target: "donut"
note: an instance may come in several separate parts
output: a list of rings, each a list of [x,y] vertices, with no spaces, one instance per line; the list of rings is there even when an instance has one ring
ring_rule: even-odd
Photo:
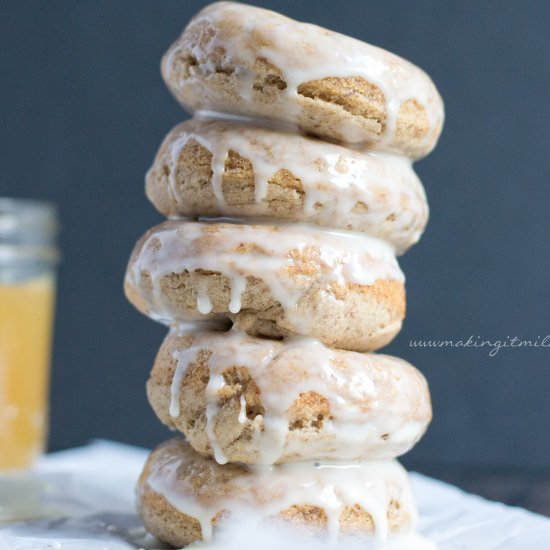
[[[233,122],[195,118],[179,125],[170,132],[164,141],[146,178],[146,192],[149,199],[161,213],[168,217],[181,216],[196,218],[200,216],[227,217],[309,223],[330,228],[358,231],[386,241],[396,248],[398,254],[403,253],[420,238],[428,219],[428,207],[423,187],[407,158],[378,152],[360,152],[299,134]]]
[[[223,466],[198,454],[182,439],[177,438],[168,441],[154,450],[149,457],[137,485],[138,509],[146,529],[161,540],[178,548],[201,540],[216,542],[223,528],[233,524],[286,526],[306,536],[315,536],[335,542],[349,537],[364,539],[375,537],[381,542],[393,534],[407,535],[413,530],[416,522],[416,511],[406,471],[395,461],[355,461],[347,463],[345,468],[335,463],[309,462],[286,464],[267,469],[259,469],[240,464],[228,464]]]
[[[268,10],[231,2],[217,2],[206,7],[193,18],[180,36],[163,57],[161,68],[165,82],[178,101],[191,112],[199,111],[219,118],[224,113],[232,116],[261,118],[332,141],[396,152],[414,159],[424,156],[433,149],[441,132],[444,116],[443,102],[431,79],[419,68],[391,53],[347,36],[313,25],[298,22]]]
[[[234,330],[227,332],[180,330],[169,333],[159,351],[147,385],[148,399],[159,419],[166,425],[183,433],[194,449],[202,455],[214,457],[218,463],[238,462],[263,465],[308,460],[392,459],[410,450],[424,433],[431,418],[430,396],[426,381],[420,372],[405,361],[391,356],[332,350],[315,340],[301,338],[277,341],[252,337]]]
[[[130,259],[125,280],[126,296],[136,308],[156,320],[169,324],[208,318],[229,319],[248,334],[276,338],[292,335],[301,335],[318,339],[329,347],[358,351],[369,351],[387,344],[400,330],[405,311],[404,279],[391,248],[382,241],[356,233],[328,231],[296,224],[267,225],[171,220],[152,229],[138,242]]]

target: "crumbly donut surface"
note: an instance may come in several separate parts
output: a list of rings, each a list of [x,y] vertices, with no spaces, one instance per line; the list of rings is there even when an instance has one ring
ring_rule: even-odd
[[[171,439],[152,452],[139,479],[137,489],[138,509],[147,530],[162,540],[179,547],[216,536],[217,527],[225,521],[256,515],[262,521],[295,528],[298,532],[327,538],[330,517],[334,510],[319,503],[311,504],[303,501],[304,492],[299,487],[314,483],[320,492],[327,480],[314,469],[288,474],[280,470],[280,475],[258,476],[245,465],[231,464],[221,466],[214,461],[200,456],[182,439]],[[366,472],[358,475],[358,469],[343,476],[339,494],[341,504],[338,508],[338,539],[350,535],[356,538],[371,538],[377,528],[388,533],[410,533],[416,521],[416,512],[406,472],[396,461],[384,463],[364,463]],[[370,500],[375,500],[379,526],[376,525],[375,514],[368,511],[345,489],[353,487],[354,494],[363,482],[366,501],[370,491],[374,491]],[[285,492],[297,495],[296,503],[284,497]]]
[[[271,11],[229,2],[220,2],[208,6],[196,15],[162,59],[162,72],[166,83],[177,99],[190,111],[205,110],[262,118],[285,123],[325,139],[393,151],[415,158],[423,157],[432,150],[439,136],[444,117],[442,100],[429,77],[421,70],[410,63],[388,52],[346,36],[312,25],[298,22]]]
[[[402,276],[392,251],[377,241],[370,241],[365,237],[351,238],[295,226],[248,225],[171,221],[154,228],[139,241],[129,262],[125,284],[126,295],[131,303],[149,316],[167,323],[204,318],[228,318],[249,334],[274,338],[295,335],[309,336],[320,340],[329,347],[358,351],[370,351],[387,344],[399,332],[405,313],[405,292]]]
[[[419,239],[427,222],[428,208],[424,190],[409,161],[403,157],[380,153],[364,153],[302,135],[228,121],[194,118],[179,125],[170,132],[164,141],[146,178],[146,191],[149,198],[159,211],[167,216],[208,217],[226,216],[251,219],[267,219],[315,224],[323,227],[357,231],[390,242],[400,255]]]
[[[430,397],[426,381],[420,372],[403,360],[391,356],[331,350],[314,340],[273,342],[232,331],[226,332],[177,331],[168,335],[159,351],[147,385],[147,398],[160,420],[169,427],[183,432],[195,450],[206,456],[216,456],[216,460],[254,464],[269,464],[305,460],[392,459],[408,451],[424,433],[431,418]]]
[[[429,153],[438,141],[444,119],[444,105],[431,79],[419,68],[391,53],[352,38],[263,9],[232,2],[216,2],[196,14],[162,59],[162,75],[170,91],[194,117],[168,133],[146,178],[146,194],[155,207],[170,220],[148,231],[135,245],[123,284],[128,301],[149,317],[170,326],[147,383],[148,400],[162,423],[186,435],[166,442],[150,454],[137,485],[138,510],[148,531],[176,548],[200,541],[215,541],[224,524],[282,525],[335,544],[345,537],[383,541],[391,534],[412,534],[417,518],[407,472],[394,459],[417,443],[431,420],[430,394],[423,375],[402,359],[367,353],[388,344],[400,330],[405,313],[404,277],[395,258],[416,243],[426,226],[428,211],[424,190],[411,164]]]

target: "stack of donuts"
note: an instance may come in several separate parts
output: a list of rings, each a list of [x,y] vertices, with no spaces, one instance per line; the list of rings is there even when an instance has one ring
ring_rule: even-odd
[[[211,4],[195,16],[162,60],[163,77],[173,94],[194,116],[168,133],[146,178],[147,197],[169,220],[145,233],[133,251],[125,280],[126,296],[141,312],[170,326],[147,383],[147,396],[160,421],[182,434],[152,451],[138,484],[138,504],[145,526],[160,539],[178,547],[214,537],[224,525],[243,522],[292,526],[302,533],[336,541],[346,537],[383,539],[413,532],[417,515],[406,471],[394,460],[419,441],[431,419],[430,395],[423,375],[403,359],[371,353],[390,342],[400,329],[405,313],[404,277],[395,259],[418,240],[427,222],[428,208],[422,185],[410,164],[430,152],[437,140],[444,120],[442,100],[429,77],[418,68],[390,53],[348,37],[251,6],[226,2]]]

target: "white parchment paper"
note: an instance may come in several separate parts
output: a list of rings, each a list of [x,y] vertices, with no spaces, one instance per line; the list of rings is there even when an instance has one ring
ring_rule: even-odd
[[[164,547],[143,531],[134,508],[134,485],[147,455],[147,450],[105,441],[96,441],[85,447],[45,456],[32,475],[0,478],[0,550],[122,550]],[[414,473],[412,479],[420,514],[420,533],[440,550],[550,550],[550,519],[523,510],[488,501],[466,493],[448,484]]]

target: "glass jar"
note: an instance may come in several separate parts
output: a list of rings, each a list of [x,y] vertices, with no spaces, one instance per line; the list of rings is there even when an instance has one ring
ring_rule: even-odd
[[[55,289],[55,273],[58,260],[58,253],[55,242],[58,230],[57,213],[55,206],[50,203],[32,200],[0,198],[0,469],[8,469],[29,467],[44,450],[47,434],[48,392]]]

